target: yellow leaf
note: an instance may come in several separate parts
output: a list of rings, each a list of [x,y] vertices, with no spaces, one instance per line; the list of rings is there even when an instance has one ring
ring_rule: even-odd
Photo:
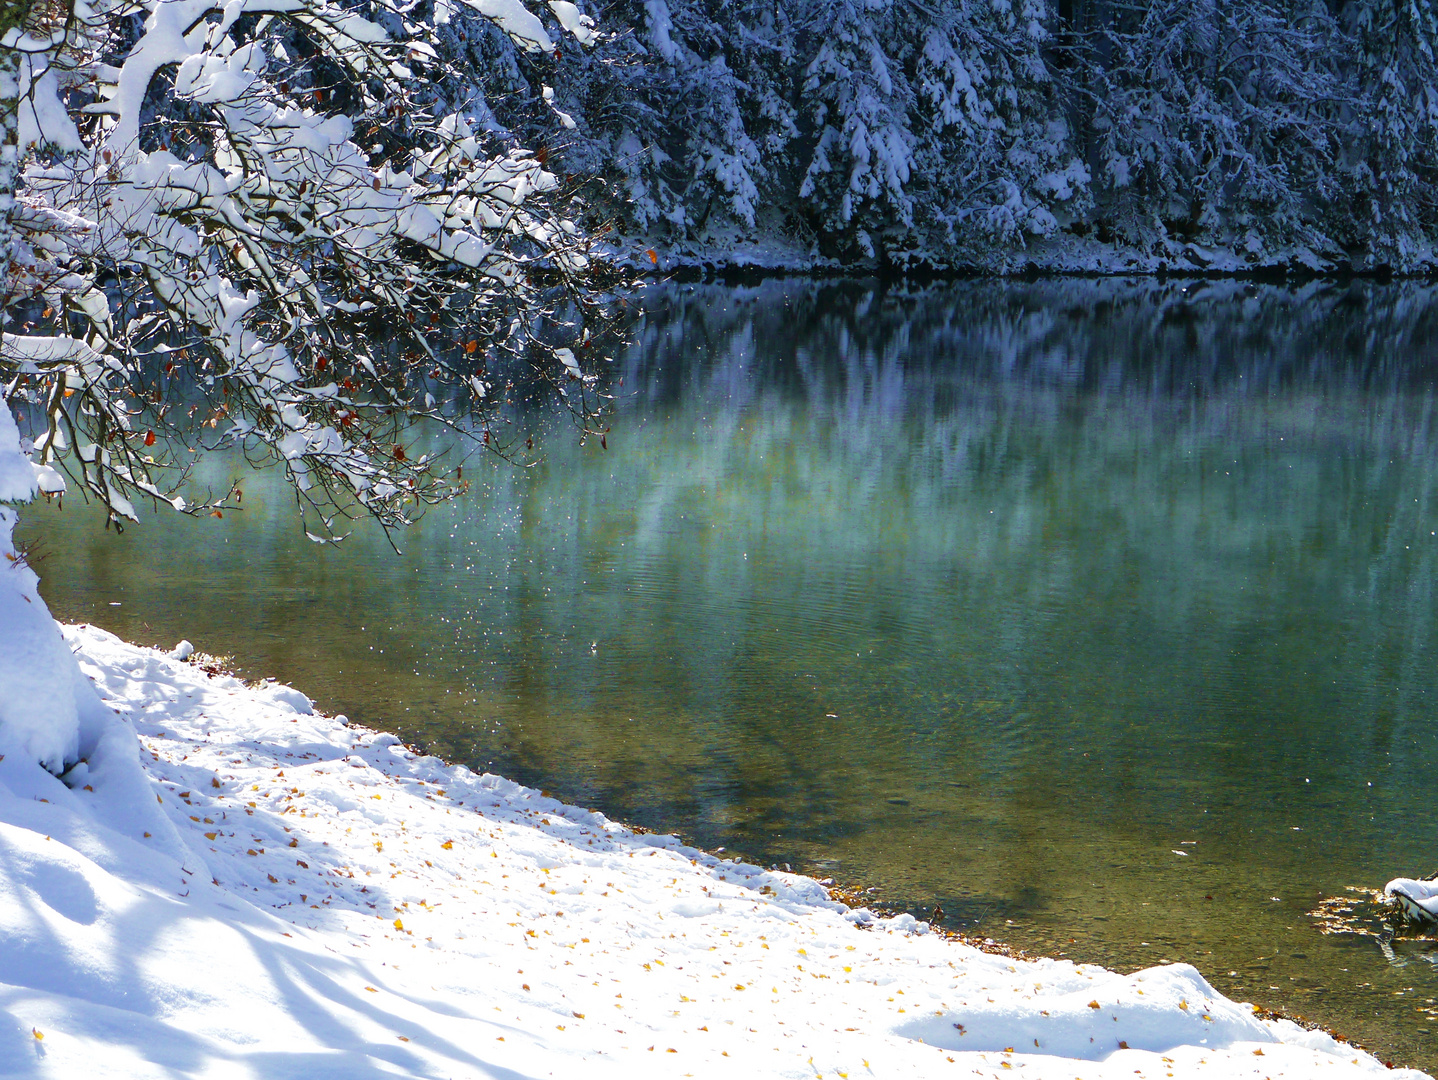
[[[453,845],[451,841],[446,841],[441,844],[442,849],[448,850],[452,849]]]
[[[366,985],[364,988],[367,991],[377,993],[378,991],[374,987]]]
[[[204,834],[207,839],[212,841],[217,838],[217,832],[208,832]]]
[[[42,1032],[36,1028],[32,1028],[32,1034],[36,1040],[43,1040],[44,1036]]]
[[[403,924],[401,919],[396,918],[393,924],[396,929],[401,931],[404,929]]]

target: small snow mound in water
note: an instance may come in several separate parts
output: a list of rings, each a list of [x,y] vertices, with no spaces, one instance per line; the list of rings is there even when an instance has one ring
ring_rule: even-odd
[[[1398,878],[1387,883],[1384,888],[1384,894],[1395,902],[1410,920],[1427,924],[1438,924],[1438,878],[1422,880],[1406,878]]]
[[[193,656],[195,649],[194,645],[186,639],[182,639],[170,652],[168,655],[175,660],[184,661],[188,660]]]

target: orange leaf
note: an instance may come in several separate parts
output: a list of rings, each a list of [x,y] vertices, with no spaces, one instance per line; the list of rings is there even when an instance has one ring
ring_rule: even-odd
[[[149,429],[144,438],[144,445],[151,446],[155,443],[156,437],[153,431]]]
[[[220,510],[216,509],[211,512],[210,516],[214,518],[221,518],[224,516]]]
[[[653,249],[649,249],[645,252],[653,265],[657,266],[658,260],[657,252]]]
[[[477,349],[479,344],[477,340],[472,340],[464,344],[465,353],[473,354]]]
[[[448,850],[452,849],[453,845],[451,841],[446,841],[441,844],[442,849]]]

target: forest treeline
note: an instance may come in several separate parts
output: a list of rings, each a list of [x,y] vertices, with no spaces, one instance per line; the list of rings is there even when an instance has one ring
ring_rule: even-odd
[[[589,176],[596,219],[611,218],[623,236],[694,254],[746,251],[852,263],[1019,268],[1026,262],[1112,268],[1112,252],[1151,269],[1159,262],[1230,269],[1272,264],[1412,270],[1430,266],[1438,227],[1438,4],[1427,0],[692,0],[591,0],[583,6],[600,30],[588,47],[565,46],[556,57],[527,54],[459,4],[441,31],[443,50],[476,74],[472,106],[497,135],[531,139],[575,182]]]

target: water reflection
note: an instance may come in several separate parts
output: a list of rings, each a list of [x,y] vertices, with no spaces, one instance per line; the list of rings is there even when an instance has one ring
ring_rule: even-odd
[[[1322,935],[1306,914],[1324,896],[1438,864],[1438,825],[1423,811],[1438,761],[1431,648],[1438,527],[1432,382],[1438,356],[1434,292],[1429,286],[1185,284],[1104,281],[882,289],[861,283],[772,282],[757,288],[675,287],[652,292],[634,345],[612,363],[617,412],[607,451],[533,415],[546,457],[529,469],[498,466],[476,498],[428,516],[399,557],[363,531],[332,552],[307,546],[271,480],[250,480],[241,521],[154,521],[117,543],[79,514],[31,512],[29,529],[47,540],[46,592],[57,612],[168,645],[182,635],[251,669],[298,682],[332,708],[621,816],[763,859],[813,867],[1034,949],[1124,965],[1190,959],[1230,994],[1311,1015],[1430,1068],[1438,979],[1430,963],[1389,966],[1373,939]],[[229,479],[226,462],[210,461],[213,485]]]

